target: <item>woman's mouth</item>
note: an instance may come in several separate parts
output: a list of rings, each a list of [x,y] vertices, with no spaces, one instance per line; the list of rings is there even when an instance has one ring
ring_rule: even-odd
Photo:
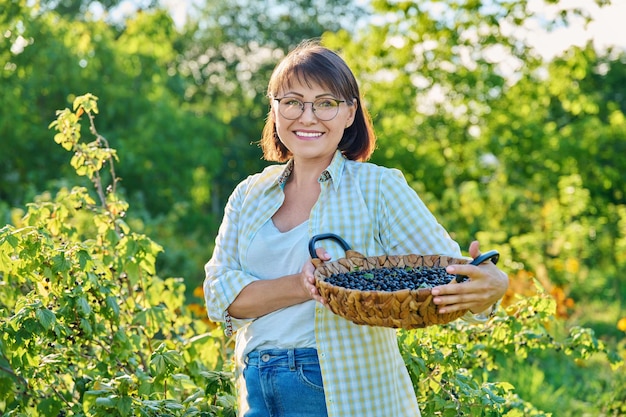
[[[293,132],[300,138],[305,140],[314,139],[321,137],[324,134],[321,132],[314,132],[298,131]]]

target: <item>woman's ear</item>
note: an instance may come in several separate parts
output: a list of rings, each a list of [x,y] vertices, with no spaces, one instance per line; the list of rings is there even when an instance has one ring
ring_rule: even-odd
[[[352,103],[349,107],[350,110],[348,118],[346,121],[346,125],[345,127],[346,129],[350,127],[353,123],[355,118],[358,107],[358,100],[357,98],[353,98]]]

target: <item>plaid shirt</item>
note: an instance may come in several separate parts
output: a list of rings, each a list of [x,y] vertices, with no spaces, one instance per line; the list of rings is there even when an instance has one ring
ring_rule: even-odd
[[[355,250],[367,256],[386,254],[438,254],[459,257],[461,253],[458,245],[439,224],[398,170],[348,160],[337,152],[328,168],[320,176],[321,193],[310,214],[309,223],[309,238],[322,233],[333,233],[339,235]],[[398,349],[396,329],[353,324],[317,304],[315,320],[316,341],[322,373],[329,417],[415,417],[420,415],[412,384]],[[240,183],[229,199],[212,258],[206,265],[205,296],[209,317],[216,321],[225,321],[227,308],[245,286],[257,279],[247,272],[246,253],[255,234],[283,203],[284,198],[283,187],[293,168],[293,161],[283,165],[274,165]],[[325,240],[317,244],[323,246],[337,260],[344,250],[332,240]],[[246,324],[245,320],[233,320],[234,330]]]

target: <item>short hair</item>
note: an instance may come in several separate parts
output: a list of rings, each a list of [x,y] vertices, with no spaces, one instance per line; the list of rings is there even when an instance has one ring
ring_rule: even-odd
[[[336,53],[312,40],[306,40],[301,43],[293,50],[275,67],[268,84],[267,96],[271,100],[276,97],[280,89],[288,89],[295,80],[306,85],[317,84],[328,89],[338,97],[343,98],[351,105],[356,100],[357,107],[354,120],[351,126],[345,129],[343,136],[338,146],[343,155],[350,160],[363,161],[368,160],[375,148],[375,136],[370,116],[362,101],[358,84],[354,75],[344,60]],[[274,112],[270,108],[260,142],[264,158],[269,161],[284,162],[291,158],[292,154],[279,139],[276,128]]]

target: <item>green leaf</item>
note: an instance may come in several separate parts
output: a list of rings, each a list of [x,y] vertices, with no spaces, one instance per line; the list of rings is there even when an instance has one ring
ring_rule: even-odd
[[[214,395],[217,391],[220,385],[221,381],[217,372],[209,371],[207,372],[202,372],[202,375],[205,377],[206,381],[205,394],[211,396],[209,395]]]
[[[107,309],[111,314],[112,319],[113,318],[118,318],[120,314],[120,306],[119,306],[117,298],[116,298],[112,296],[107,296],[105,300],[106,305]]]
[[[99,397],[95,400],[95,404],[100,407],[111,408],[116,407],[118,400],[119,399],[113,396],[109,396],[107,397]]]
[[[44,329],[48,330],[52,329],[56,321],[56,317],[54,313],[47,309],[43,308],[36,311],[36,315],[37,319]]]
[[[79,260],[79,264],[81,269],[85,269],[85,267],[90,260],[91,260],[91,256],[86,250],[82,249],[77,252],[77,255]]]
[[[165,405],[165,408],[169,410],[180,411],[180,410],[184,410],[184,408],[182,405],[172,401],[168,401]]]
[[[81,316],[86,317],[90,315],[92,310],[90,305],[86,298],[81,296],[76,300],[76,304],[79,312]]]
[[[525,417],[523,411],[518,409],[514,409],[514,410],[509,411],[502,417]]]
[[[184,361],[180,353],[174,350],[165,350],[165,345],[161,344],[155,351],[151,357],[150,363],[156,377],[161,377],[168,376],[184,366]]]
[[[165,375],[167,371],[167,364],[165,358],[160,354],[153,354],[150,363],[153,370],[154,370],[155,376]]]
[[[56,397],[52,397],[48,398],[45,398],[38,403],[37,408],[38,412],[42,415],[47,416],[56,416],[62,409],[64,405],[61,400]]]
[[[141,275],[140,273],[139,266],[137,262],[128,262],[124,267],[124,271],[126,272],[129,282],[133,285],[137,284],[140,280]]]
[[[509,392],[514,390],[515,389],[514,385],[508,382],[498,382],[497,385],[502,388],[505,392]]]
[[[71,262],[66,258],[64,253],[62,252],[53,257],[52,259],[53,263],[52,268],[55,273],[64,272],[66,272],[70,270],[71,266]]]
[[[132,409],[132,398],[128,396],[123,396],[121,397],[120,397],[117,403],[117,409],[120,413],[122,417],[125,417],[131,415]]]
[[[15,248],[18,246],[19,242],[19,240],[15,235],[11,234],[5,234],[2,240],[4,241],[1,243],[7,242],[11,247]]]
[[[75,143],[71,140],[70,141],[68,136],[62,133],[57,133],[54,137],[54,141],[62,146],[65,150],[70,151],[73,147]]]
[[[82,318],[80,320],[80,327],[83,331],[85,335],[86,336],[90,336],[93,334],[93,330],[91,324],[88,319]]]
[[[164,307],[160,306],[157,306],[144,309],[135,315],[133,323],[140,325],[144,327],[144,331],[151,337],[159,331],[160,331],[162,323],[167,323],[168,321],[165,316],[165,311]]]

